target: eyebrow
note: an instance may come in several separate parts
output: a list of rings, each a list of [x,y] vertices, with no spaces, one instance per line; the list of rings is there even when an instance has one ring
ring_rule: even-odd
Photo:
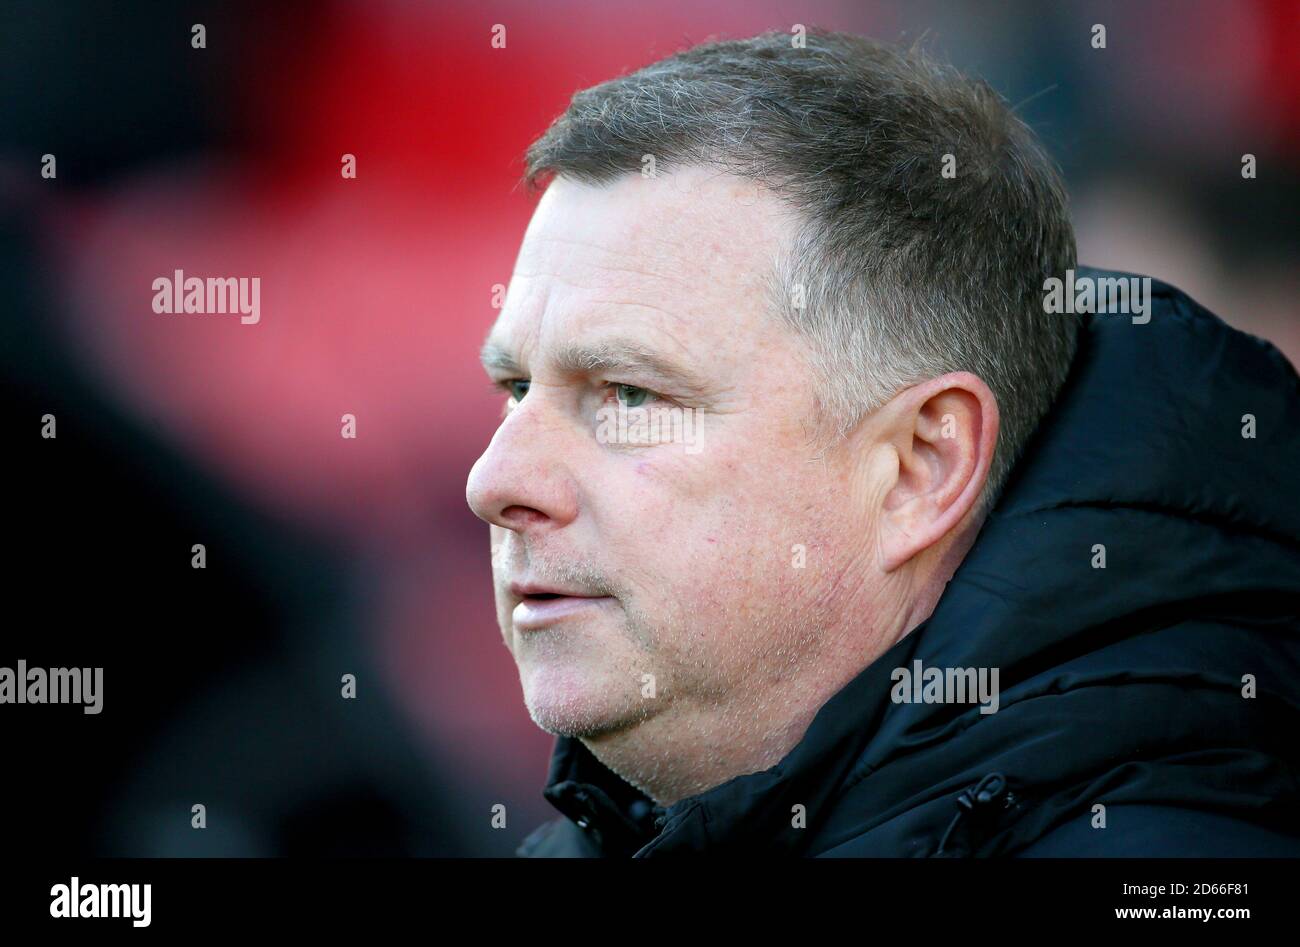
[[[667,382],[674,392],[689,395],[705,395],[714,388],[703,376],[675,363],[635,340],[618,338],[592,343],[568,343],[559,349],[549,361],[560,373],[575,375],[617,374],[651,375]],[[480,355],[484,367],[490,372],[525,374],[518,362],[509,350],[490,340],[483,345]]]

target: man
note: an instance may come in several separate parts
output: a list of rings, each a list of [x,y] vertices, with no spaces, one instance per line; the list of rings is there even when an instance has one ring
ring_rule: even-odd
[[[527,837],[520,854],[634,856],[745,851],[829,856],[1295,854],[1300,693],[1300,507],[1291,488],[1300,457],[1297,375],[1272,346],[1231,329],[1170,286],[1139,282],[1123,313],[1059,311],[1047,287],[1119,277],[1078,269],[1063,184],[1028,130],[990,90],[908,53],[842,34],[811,33],[802,47],[782,33],[698,47],[582,93],[528,153],[528,182],[548,180],[482,358],[507,397],[502,423],[468,478],[468,503],[491,527],[498,619],[534,722],[558,737],[545,794],[562,815]]]

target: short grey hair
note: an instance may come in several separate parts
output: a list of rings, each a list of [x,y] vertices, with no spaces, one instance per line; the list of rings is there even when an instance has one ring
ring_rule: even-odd
[[[769,282],[774,309],[806,341],[816,377],[821,419],[840,437],[900,390],[953,371],[969,371],[984,380],[997,398],[1002,425],[980,507],[992,506],[1017,459],[1065,380],[1075,351],[1078,323],[1072,316],[1044,312],[1043,281],[1076,266],[1077,252],[1063,180],[1029,128],[988,85],[930,60],[918,47],[906,50],[847,34],[810,29],[799,46],[791,34],[772,31],[749,39],[702,44],[574,95],[570,106],[527,151],[525,181],[534,190],[555,174],[598,185],[642,168],[643,155],[653,155],[658,170],[687,165],[711,166],[759,182],[800,211],[800,235],[775,263]]]

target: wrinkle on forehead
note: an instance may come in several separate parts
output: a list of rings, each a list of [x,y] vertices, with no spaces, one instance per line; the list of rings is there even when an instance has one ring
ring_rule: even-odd
[[[520,258],[520,265],[516,267],[515,275],[524,277],[549,276],[556,278],[563,278],[572,285],[582,287],[582,283],[574,279],[571,273],[561,273],[547,257],[553,255],[536,252],[544,244],[565,244],[586,248],[595,252],[595,256],[580,260],[579,270],[588,269],[617,274],[624,273],[678,283],[690,289],[697,288],[686,277],[674,272],[661,272],[647,266],[656,259],[646,254],[619,250],[587,240],[548,233],[533,244],[525,246],[525,251]],[[541,257],[539,270],[530,271],[522,265],[525,260],[533,257]],[[616,260],[606,261],[599,258],[603,256],[622,257],[622,263]],[[588,286],[583,288],[599,289],[599,286]],[[659,257],[661,261],[667,263],[672,262]]]
[[[521,355],[545,333],[562,335],[651,317],[650,331],[669,337],[679,349],[687,339],[715,350],[715,357],[737,356],[750,347],[746,341],[765,328],[757,320],[771,318],[765,288],[777,255],[794,232],[795,221],[785,204],[753,183],[724,173],[697,168],[685,168],[652,180],[630,174],[609,184],[593,185],[560,178],[551,183],[530,223],[507,294],[506,305],[491,336],[498,345],[513,343]]]
[[[744,276],[771,266],[777,253],[795,233],[799,218],[780,198],[755,183],[723,172],[697,167],[687,167],[652,179],[630,174],[603,185],[593,185],[562,178],[556,179],[542,198],[527,234],[519,263],[523,264],[535,248],[543,255],[562,259],[582,248],[579,266],[620,270],[687,284],[698,292],[689,274],[702,273],[714,278]],[[533,235],[545,237],[541,242],[527,239]]]

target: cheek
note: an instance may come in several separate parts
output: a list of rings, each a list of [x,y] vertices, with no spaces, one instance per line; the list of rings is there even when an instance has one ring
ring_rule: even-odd
[[[691,608],[711,605],[749,610],[761,603],[802,591],[813,563],[824,561],[830,535],[827,520],[834,493],[818,475],[819,465],[782,466],[754,461],[755,451],[707,456],[647,456],[631,459],[622,476],[606,482],[598,492],[602,546],[612,569],[659,601],[675,597]]]
[[[792,620],[807,616],[812,603],[822,599],[825,574],[846,550],[839,534],[841,527],[836,518],[834,492],[815,478],[768,479],[761,471],[753,480],[741,484],[745,498],[725,513],[715,534],[720,541],[705,552],[713,562],[702,567],[714,572],[721,597],[729,601],[732,610],[750,624],[770,624],[776,615]]]
[[[707,470],[676,469],[648,461],[637,464],[636,477],[644,486],[640,511],[645,547],[663,562],[665,570],[676,578],[673,584],[691,603],[726,602],[730,607],[769,599],[780,589],[792,584],[792,548],[795,544],[820,545],[824,540],[807,511],[806,491],[784,482],[766,466],[735,458],[720,459]]]

